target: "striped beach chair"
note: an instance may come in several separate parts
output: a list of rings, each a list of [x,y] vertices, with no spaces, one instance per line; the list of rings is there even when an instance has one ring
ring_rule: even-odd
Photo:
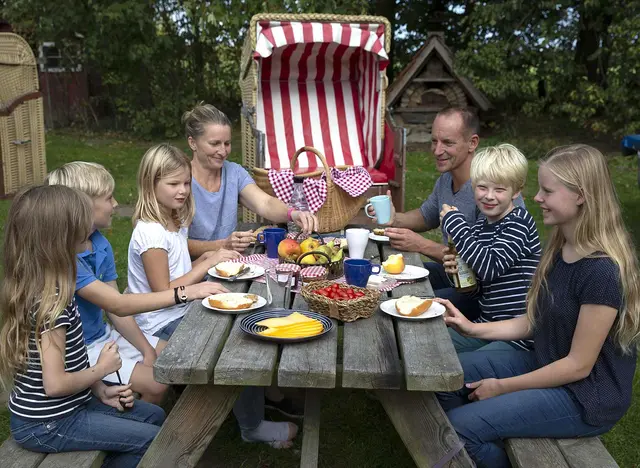
[[[322,153],[331,167],[363,166],[371,173],[374,184],[368,196],[383,193],[390,187],[398,193],[396,208],[401,209],[404,165],[404,133],[385,126],[385,94],[387,86],[386,72],[391,32],[389,23],[384,17],[323,15],[262,14],[252,17],[243,50],[240,77],[243,105],[242,130],[243,165],[248,168],[275,169],[289,168],[291,156],[302,146],[312,146]],[[323,168],[313,153],[301,154],[294,169],[296,173],[309,173]],[[245,209],[244,221],[256,221],[255,214]]]

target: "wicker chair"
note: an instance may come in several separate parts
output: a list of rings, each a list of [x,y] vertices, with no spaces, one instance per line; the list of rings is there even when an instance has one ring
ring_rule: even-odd
[[[36,59],[30,47],[24,39],[13,33],[0,33],[0,153],[1,157],[0,174],[0,197],[14,193],[23,186],[42,183],[46,175],[45,141],[44,132],[43,102],[39,88]]]

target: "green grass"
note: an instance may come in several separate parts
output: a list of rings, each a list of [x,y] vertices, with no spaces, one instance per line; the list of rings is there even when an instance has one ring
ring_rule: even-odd
[[[320,466],[389,467],[413,467],[412,460],[379,403],[360,391],[338,389],[326,392],[323,398],[320,455]],[[636,167],[634,158],[624,158],[618,155],[615,148],[599,142],[594,142],[579,133],[555,129],[555,122],[509,126],[482,140],[483,146],[507,141],[516,145],[531,159],[527,185],[523,194],[528,208],[536,220],[542,239],[546,236],[539,209],[533,201],[537,188],[537,159],[554,146],[580,141],[594,144],[611,156],[610,166],[620,199],[625,219],[637,245],[640,245],[640,191],[636,184]],[[52,169],[68,161],[81,160],[100,162],[110,170],[116,181],[115,197],[122,204],[134,204],[136,197],[135,175],[141,155],[153,143],[136,141],[121,135],[91,135],[66,132],[56,132],[47,134],[47,167]],[[296,446],[297,450],[277,451],[260,444],[241,444],[235,420],[231,417],[226,421],[208,449],[206,461],[216,467],[293,467],[299,465],[300,439]],[[640,467],[640,445],[635,443],[640,422],[640,404],[635,397],[634,402],[624,418],[604,438],[605,444],[621,467]],[[406,210],[417,208],[430,192],[438,176],[432,156],[426,152],[408,152],[406,182]],[[128,244],[132,229],[130,218],[115,218],[111,229],[105,233],[113,245],[121,290],[126,286],[126,263]],[[0,441],[8,436],[8,412],[4,408],[0,412]],[[235,130],[232,159],[239,163],[241,157],[240,132]],[[0,219],[5,220],[10,201],[0,200]],[[634,382],[634,397],[640,396],[640,370]],[[440,237],[439,229],[426,235],[435,239]],[[184,140],[174,140],[175,144],[186,150]]]

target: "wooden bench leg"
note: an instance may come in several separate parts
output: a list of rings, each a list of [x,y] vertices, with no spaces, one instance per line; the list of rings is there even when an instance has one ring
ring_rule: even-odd
[[[303,437],[301,451],[301,459],[300,468],[317,468],[318,464],[319,440],[320,419],[321,399],[321,390],[308,388],[306,391],[304,412]]]
[[[387,414],[407,448],[417,466],[423,468],[431,468],[460,442],[458,437],[433,393],[427,392],[383,390],[377,390],[376,393]],[[465,468],[475,466],[463,447],[446,466],[452,468]]]
[[[161,430],[152,443],[138,466],[151,468],[162,467],[195,467],[207,447],[217,432],[231,410],[241,390],[242,387],[206,385],[190,385],[186,389],[164,423]]]

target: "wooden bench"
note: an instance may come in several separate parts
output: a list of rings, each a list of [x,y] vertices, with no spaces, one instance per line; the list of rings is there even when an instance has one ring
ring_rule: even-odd
[[[96,451],[70,452],[51,454],[33,452],[22,448],[15,442],[13,438],[9,438],[4,442],[0,448],[0,467],[5,468],[65,468],[69,467],[80,468],[99,468],[102,464],[106,452]]]
[[[515,438],[506,440],[506,450],[514,468],[618,468],[618,464],[608,452],[598,437],[589,437],[587,438],[557,439],[541,438]]]

